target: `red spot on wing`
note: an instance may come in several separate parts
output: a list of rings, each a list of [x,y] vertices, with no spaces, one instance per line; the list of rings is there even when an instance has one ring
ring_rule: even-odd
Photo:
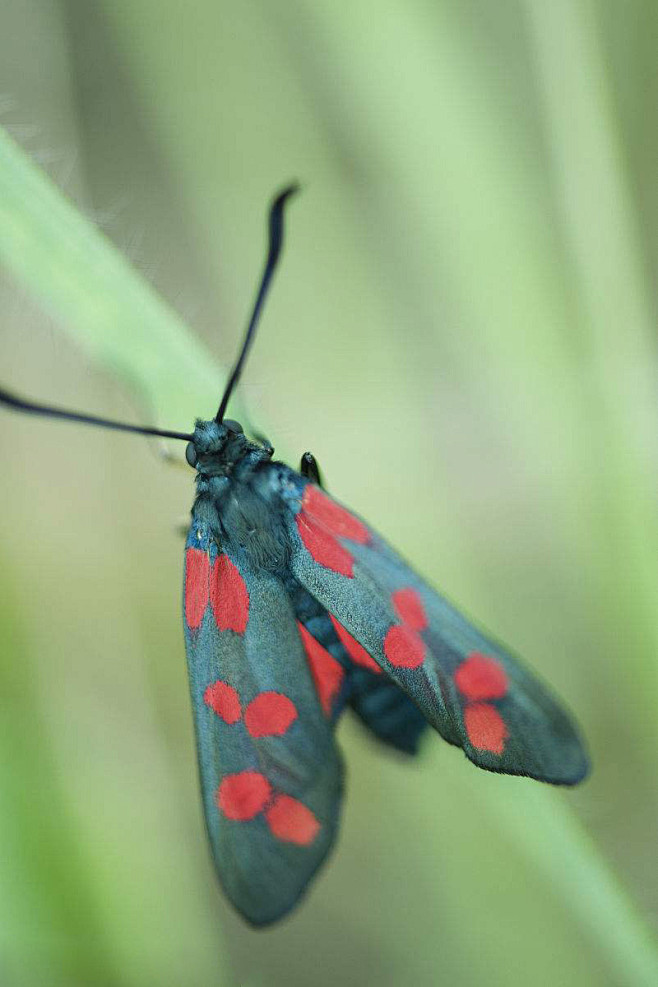
[[[218,680],[207,687],[204,693],[204,702],[209,707],[227,724],[237,723],[241,716],[241,705],[237,691],[226,682]]]
[[[426,653],[425,644],[417,632],[405,625],[395,625],[390,628],[384,639],[384,653],[389,662],[396,667],[414,669],[418,667],[423,663]]]
[[[348,550],[344,548],[328,530],[311,518],[300,512],[295,520],[303,543],[315,561],[335,572],[353,578],[353,559]]]
[[[458,689],[469,701],[486,700],[502,698],[506,694],[508,687],[508,678],[499,661],[492,657],[478,652],[472,652],[468,657],[457,669],[454,675],[454,679]]]
[[[308,515],[336,536],[348,538],[362,544],[366,544],[370,539],[370,533],[364,524],[335,502],[314,485],[309,483],[305,488],[302,503],[302,510]]]
[[[210,565],[208,555],[199,549],[195,548],[188,548],[186,552],[185,581],[185,618],[188,626],[193,629],[199,628],[209,600],[210,585]]]
[[[235,565],[226,555],[219,555],[213,568],[212,578],[210,588],[210,598],[216,623],[220,631],[229,629],[241,634],[246,630],[249,612],[249,595],[243,578]]]
[[[344,675],[344,670],[340,664],[307,630],[302,623],[297,623],[321,705],[326,715],[330,716],[333,703],[340,689]]]
[[[335,630],[341,642],[351,658],[356,664],[366,668],[375,673],[381,674],[382,670],[378,664],[356,639],[352,636],[332,614],[329,615]]]
[[[302,803],[288,795],[282,794],[276,796],[272,804],[265,812],[265,818],[272,833],[280,840],[306,846],[310,845],[316,837],[320,829],[320,824],[310,809]]]
[[[420,631],[426,628],[428,624],[426,613],[419,593],[412,587],[401,589],[393,593],[391,598],[395,611],[400,618],[407,626],[416,631]]]
[[[270,799],[272,794],[270,784],[266,777],[259,772],[247,770],[225,776],[218,787],[215,798],[218,807],[228,819],[239,821],[246,821],[251,819],[261,812]]]
[[[254,738],[284,734],[298,717],[298,713],[294,704],[286,695],[273,691],[267,691],[259,694],[250,702],[245,711],[244,721],[249,734]]]
[[[466,706],[464,710],[464,721],[468,738],[473,747],[479,750],[484,750],[497,755],[502,755],[508,733],[507,727],[498,710],[492,704],[481,702]]]

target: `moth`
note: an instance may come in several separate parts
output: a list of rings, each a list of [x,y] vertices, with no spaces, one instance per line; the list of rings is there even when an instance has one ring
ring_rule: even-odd
[[[187,442],[186,460],[196,472],[196,493],[185,547],[184,628],[205,821],[217,874],[228,898],[247,921],[257,927],[277,921],[295,906],[332,848],[338,831],[344,772],[334,736],[338,718],[348,707],[375,737],[399,751],[414,755],[428,725],[480,768],[570,786],[584,779],[589,763],[575,724],[549,690],[508,651],[478,629],[416,573],[364,520],[326,493],[315,457],[306,452],[298,471],[273,459],[273,448],[265,439],[248,439],[240,424],[225,417],[229,399],[239,379],[282,247],[284,207],[297,187],[290,186],[277,195],[270,206],[268,255],[242,348],[214,419],[197,421],[192,434],[124,424],[37,404],[0,389],[0,401],[13,409]]]

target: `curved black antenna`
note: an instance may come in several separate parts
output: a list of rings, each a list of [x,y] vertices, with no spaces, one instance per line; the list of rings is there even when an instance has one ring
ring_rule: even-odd
[[[192,434],[134,425],[69,411],[46,405],[30,402],[15,395],[0,387],[0,402],[18,411],[67,420],[111,429],[167,438],[188,441],[194,439]]]
[[[265,266],[251,317],[240,354],[233,369],[220,404],[215,421],[222,422],[232,391],[240,378],[243,366],[253,339],[261,308],[280,255],[283,238],[283,211],[286,200],[299,190],[298,184],[291,184],[276,196],[270,208],[269,219],[269,247]],[[192,441],[194,437],[192,434],[124,423],[91,415],[87,415],[29,401],[22,398],[0,387],[0,403],[18,411],[122,431],[151,436],[188,441]]]
[[[299,184],[293,183],[280,192],[274,199],[271,205],[269,215],[269,242],[268,253],[263,273],[241,351],[232,371],[215,418],[215,422],[222,423],[231,394],[240,378],[245,360],[251,345],[263,303],[280,255],[283,239],[283,212],[286,201],[299,190]]]

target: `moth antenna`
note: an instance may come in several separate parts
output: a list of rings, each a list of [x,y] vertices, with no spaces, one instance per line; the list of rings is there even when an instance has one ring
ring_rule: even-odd
[[[283,242],[283,221],[284,207],[288,199],[299,191],[299,184],[293,183],[281,191],[272,202],[269,213],[269,241],[267,257],[250,320],[246,331],[242,348],[232,371],[215,418],[215,422],[222,423],[230,397],[241,376],[243,367],[253,340],[263,304],[280,256]]]
[[[91,415],[84,414],[28,401],[0,387],[0,403],[21,412],[72,421],[79,423],[145,435],[188,441],[194,439],[192,434],[124,423]]]
[[[286,201],[299,190],[299,185],[293,183],[280,192],[272,202],[269,214],[269,239],[268,252],[263,273],[241,351],[232,371],[218,410],[215,421],[222,422],[232,392],[238,382],[255,333],[263,303],[280,256],[283,240],[283,214]],[[193,434],[142,426],[138,426],[29,401],[0,387],[0,403],[18,411],[116,430],[151,436],[188,441],[193,441]]]

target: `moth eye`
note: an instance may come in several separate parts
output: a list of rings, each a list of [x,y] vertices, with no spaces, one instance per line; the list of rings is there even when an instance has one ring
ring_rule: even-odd
[[[188,464],[192,467],[196,467],[198,460],[198,458],[194,444],[190,442],[186,445],[185,456]]]
[[[229,419],[224,419],[223,423],[226,428],[231,432],[235,434],[239,434],[243,433],[243,429],[241,425],[237,421]]]

